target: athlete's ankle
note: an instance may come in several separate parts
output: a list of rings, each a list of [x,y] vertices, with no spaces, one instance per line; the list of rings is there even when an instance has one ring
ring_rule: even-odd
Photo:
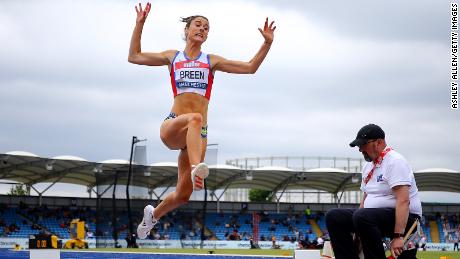
[[[194,169],[197,165],[202,164],[200,162],[198,163],[191,163],[191,168]]]

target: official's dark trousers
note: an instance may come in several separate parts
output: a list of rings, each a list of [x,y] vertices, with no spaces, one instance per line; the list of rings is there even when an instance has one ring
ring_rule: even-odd
[[[352,233],[356,234],[360,237],[363,248],[363,252],[366,259],[386,259],[382,238],[387,237],[392,238],[394,232],[395,220],[395,209],[389,208],[344,209],[331,209],[326,215],[326,223],[334,253],[336,259],[358,259],[358,252],[355,247],[353,241]],[[411,259],[416,258],[416,249],[404,251],[397,259]],[[414,214],[409,214],[405,232],[407,232],[419,215]]]

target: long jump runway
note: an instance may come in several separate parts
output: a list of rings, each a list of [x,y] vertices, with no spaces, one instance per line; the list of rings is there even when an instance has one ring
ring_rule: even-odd
[[[61,259],[79,259],[83,258],[92,259],[147,259],[174,259],[178,258],[185,259],[268,259],[293,258],[289,256],[281,256],[277,257],[269,256],[261,256],[223,255],[208,255],[186,254],[166,254],[144,253],[116,252],[72,252],[60,251]],[[0,249],[0,259],[29,259],[29,251],[17,251],[2,249]]]

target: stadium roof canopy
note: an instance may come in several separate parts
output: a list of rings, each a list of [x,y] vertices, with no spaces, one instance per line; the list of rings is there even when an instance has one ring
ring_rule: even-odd
[[[92,188],[96,186],[110,186],[114,184],[115,178],[118,185],[125,185],[128,179],[129,161],[125,160],[109,160],[98,162],[91,162],[79,157],[71,156],[60,156],[49,158],[43,158],[31,153],[19,151],[0,154],[0,179],[23,183],[29,186],[39,183],[51,183],[50,187],[55,183],[68,183],[82,185]],[[359,189],[361,178],[360,173],[351,173],[341,169],[333,168],[320,168],[298,171],[283,167],[262,167],[250,170],[245,170],[229,165],[210,165],[210,175],[207,180],[207,189],[213,191],[220,189],[247,188],[255,188],[281,191],[307,189],[314,189],[336,194],[340,192]],[[164,162],[146,166],[133,164],[133,176],[130,185],[154,189],[160,187],[175,187],[177,179],[177,163]],[[433,168],[415,172],[416,181],[420,191],[439,191],[460,192],[460,172],[448,169]]]

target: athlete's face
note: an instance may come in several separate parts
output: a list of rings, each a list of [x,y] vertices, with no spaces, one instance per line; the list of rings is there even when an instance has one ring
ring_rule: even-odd
[[[208,35],[209,29],[209,24],[208,20],[202,17],[196,17],[196,18],[192,20],[189,27],[185,28],[185,32],[186,40],[198,41],[202,43],[206,41]]]

